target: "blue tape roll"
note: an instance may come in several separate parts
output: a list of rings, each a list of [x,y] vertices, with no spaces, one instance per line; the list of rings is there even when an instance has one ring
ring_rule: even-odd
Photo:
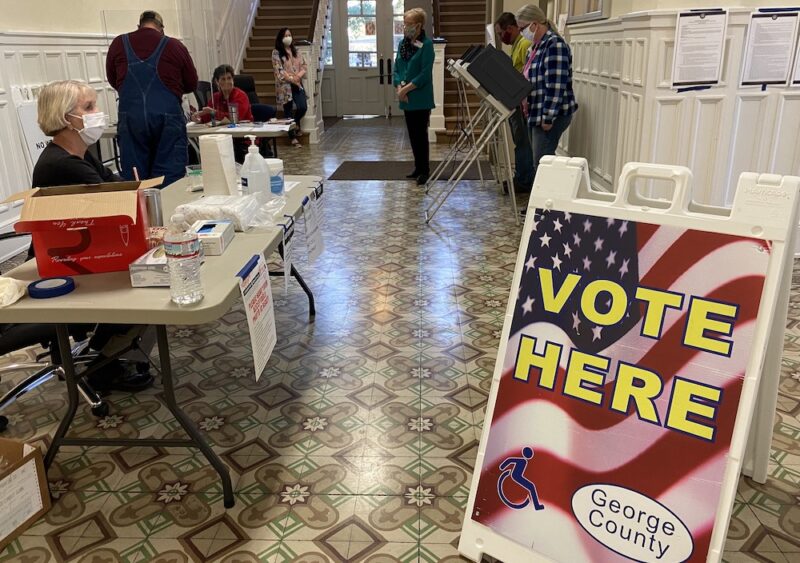
[[[31,298],[42,299],[55,297],[67,294],[71,292],[75,289],[75,281],[70,277],[55,277],[49,278],[41,279],[28,285],[28,292]]]

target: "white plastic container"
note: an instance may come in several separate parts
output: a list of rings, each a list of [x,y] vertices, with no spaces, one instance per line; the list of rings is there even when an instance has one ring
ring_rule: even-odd
[[[278,197],[283,197],[285,192],[284,175],[284,168],[282,159],[267,158],[265,160],[269,168],[270,182],[270,190],[273,196]]]
[[[241,169],[241,187],[242,195],[259,194],[269,194],[270,190],[270,170],[267,163],[259,153],[259,147],[255,143],[255,136],[248,135],[247,137],[251,140],[251,144],[248,149],[248,153]]]

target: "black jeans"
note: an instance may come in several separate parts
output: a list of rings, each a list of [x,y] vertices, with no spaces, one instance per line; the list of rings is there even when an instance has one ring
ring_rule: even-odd
[[[307,112],[307,98],[304,90],[293,84],[291,85],[293,100],[283,105],[284,113],[285,118],[293,118],[298,128],[300,128],[300,122]],[[295,138],[295,131],[289,131],[289,138]]]
[[[419,175],[430,176],[429,152],[428,129],[431,111],[429,108],[424,110],[405,110],[405,118],[410,142],[414,158],[415,166],[415,170]]]

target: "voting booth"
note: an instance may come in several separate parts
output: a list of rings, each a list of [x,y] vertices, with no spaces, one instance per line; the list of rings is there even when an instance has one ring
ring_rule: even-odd
[[[684,167],[630,163],[623,169],[616,194],[592,190],[585,159],[546,156],[538,167],[527,215],[458,551],[477,562],[483,553],[506,561],[720,561],[759,387],[779,374],[764,370],[771,340],[782,341],[786,273],[791,264],[800,177],[742,174],[731,209],[698,205],[691,200],[691,172]],[[638,184],[653,180],[672,183],[672,200],[652,199],[637,191]]]

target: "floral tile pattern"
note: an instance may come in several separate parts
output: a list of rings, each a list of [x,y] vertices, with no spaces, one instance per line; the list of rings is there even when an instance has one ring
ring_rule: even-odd
[[[169,328],[178,400],[231,471],[237,505],[225,511],[218,477],[199,452],[176,448],[63,448],[48,475],[54,508],[0,553],[0,562],[48,563],[61,561],[191,563],[212,560],[226,563],[459,562],[457,546],[482,429],[521,231],[512,220],[509,201],[496,187],[468,181],[456,189],[429,227],[423,221],[427,198],[410,182],[325,182],[325,251],[312,265],[305,261],[303,243],[296,245],[298,266],[316,296],[317,317],[309,324],[306,297],[295,283],[272,280],[279,341],[259,381],[255,381],[246,318],[240,304],[207,326]],[[740,480],[723,559],[728,562],[800,560],[800,269],[794,275],[768,481]],[[413,166],[402,119],[339,121],[316,146],[282,151],[286,172],[329,176],[343,160],[405,158]],[[111,414],[98,420],[82,406],[72,432],[82,436],[183,437],[162,399],[158,377],[154,388],[135,395],[111,394]],[[6,410],[11,424],[3,436],[47,446],[66,406],[63,386],[50,381]],[[2,358],[3,363],[30,361],[37,351],[27,350]],[[446,146],[432,146],[432,158],[440,158]]]

